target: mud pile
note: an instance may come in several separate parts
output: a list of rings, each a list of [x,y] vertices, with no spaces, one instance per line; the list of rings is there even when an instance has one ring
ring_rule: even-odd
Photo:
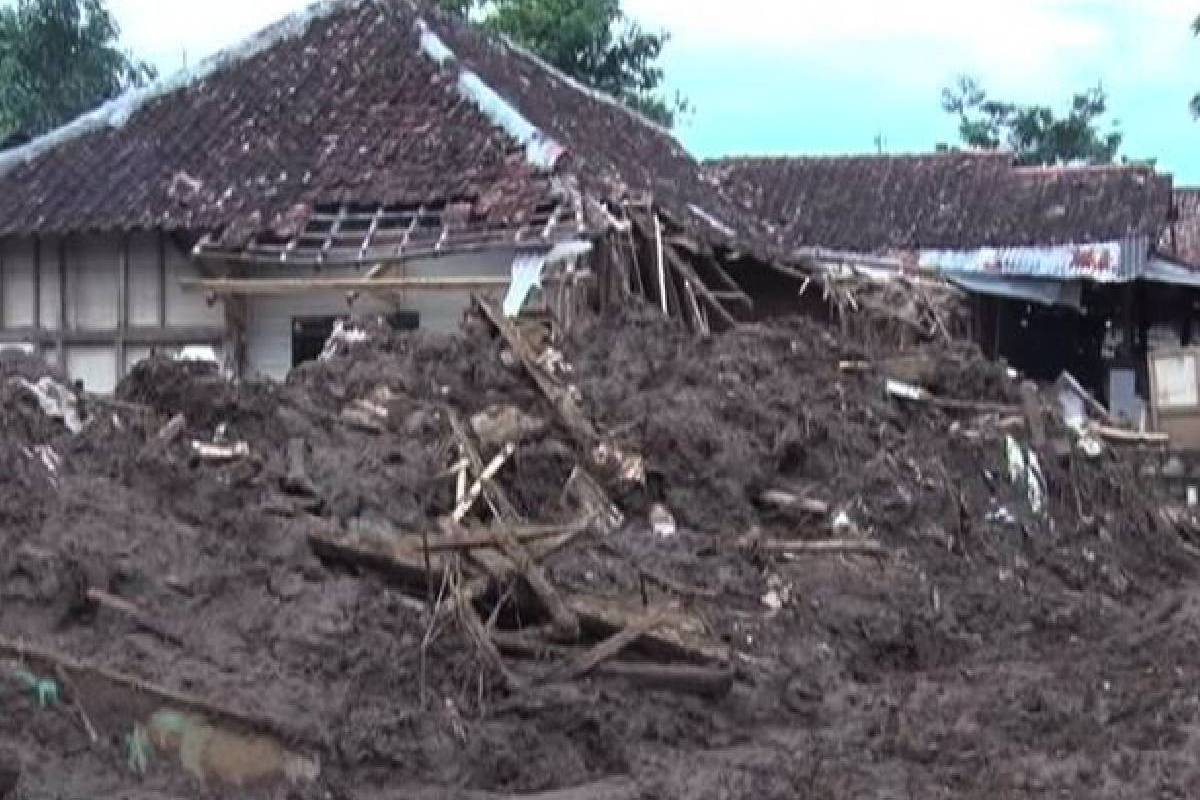
[[[330,359],[297,369],[284,384],[226,383],[210,367],[157,360],[138,366],[110,401],[89,400],[78,436],[46,417],[22,384],[48,372],[35,364],[0,362],[0,756],[20,769],[13,797],[496,797],[562,790],[561,798],[1106,797],[1195,795],[1200,673],[1193,657],[1200,611],[1193,556],[1126,455],[1110,447],[1089,458],[1046,406],[1047,443],[1035,445],[1014,379],[967,348],[935,346],[889,354],[798,319],[698,341],[653,315],[625,311],[551,343],[539,325],[498,332],[481,317],[456,338],[368,329],[367,341],[338,345]],[[476,477],[493,464],[496,478],[470,502]],[[924,388],[914,399],[887,389],[889,379]]]

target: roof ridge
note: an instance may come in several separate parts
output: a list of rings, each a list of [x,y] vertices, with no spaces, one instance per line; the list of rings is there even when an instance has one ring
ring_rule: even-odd
[[[801,163],[847,161],[907,161],[940,159],[951,160],[955,159],[1006,160],[1014,157],[1014,152],[1007,150],[961,150],[957,151],[940,151],[893,153],[796,154],[728,155],[705,159],[704,163],[716,166],[723,165],[754,163]]]
[[[152,101],[187,88],[208,78],[220,71],[250,59],[289,39],[303,35],[312,23],[346,9],[353,8],[375,0],[318,0],[302,10],[294,12],[201,60],[194,67],[180,69],[168,76],[158,78],[147,86],[132,88],[68,122],[19,146],[0,152],[0,177],[23,163],[29,163],[65,143],[104,129],[123,127],[135,114]]]

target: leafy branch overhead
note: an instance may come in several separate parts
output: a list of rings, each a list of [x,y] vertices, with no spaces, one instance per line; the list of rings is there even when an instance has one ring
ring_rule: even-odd
[[[48,131],[114,97],[130,87],[142,85],[156,76],[153,67],[132,57],[118,47],[119,28],[101,0],[18,0],[17,4],[0,8],[0,138],[11,140],[32,137]]]
[[[1123,137],[1115,121],[1108,131],[1101,131],[1101,121],[1107,112],[1107,96],[1101,85],[1074,95],[1068,112],[1062,117],[1048,106],[1026,105],[992,100],[975,79],[964,77],[942,91],[943,111],[959,116],[959,135],[966,145],[981,149],[1007,148],[1015,152],[1018,163],[1029,165],[1047,165],[1076,163],[1099,164],[1111,163],[1116,159]]]
[[[658,122],[671,127],[689,108],[688,103],[677,95],[673,98],[664,97],[661,92],[665,76],[659,61],[670,36],[665,32],[649,32],[625,15],[618,0],[439,0],[444,9],[460,15],[476,17],[487,29],[510,37],[575,79],[620,100]]]

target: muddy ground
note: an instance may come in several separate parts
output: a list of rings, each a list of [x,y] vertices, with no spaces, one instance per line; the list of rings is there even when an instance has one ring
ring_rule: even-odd
[[[1036,452],[1044,479],[1031,502],[1027,470],[1010,481],[1007,435],[1027,454],[1030,436],[1019,414],[950,411],[885,395],[888,356],[800,319],[697,341],[652,316],[628,313],[596,321],[561,345],[587,412],[603,436],[646,458],[645,482],[601,476],[627,521],[606,536],[593,531],[546,559],[546,574],[561,590],[668,605],[698,616],[727,655],[733,688],[716,698],[636,687],[614,676],[554,681],[555,658],[504,660],[528,685],[514,691],[459,625],[431,613],[428,598],[378,572],[315,556],[306,534],[332,530],[379,537],[429,529],[456,505],[447,406],[466,419],[493,406],[514,406],[546,423],[527,433],[496,478],[523,519],[562,524],[577,515],[563,487],[584,454],[498,336],[478,321],[459,337],[382,333],[295,372],[285,384],[229,384],[204,368],[159,361],[143,365],[120,386],[116,403],[89,402],[87,428],[74,436],[46,417],[13,377],[39,378],[48,370],[28,361],[3,361],[0,379],[0,640],[53,652],[225,707],[266,723],[255,731],[207,716],[177,720],[180,707],[85,671],[51,671],[37,656],[0,658],[0,796],[16,798],[305,797],[309,798],[510,797],[615,780],[612,798],[1107,798],[1200,796],[1200,593],[1193,550],[1127,456],[1108,447],[1098,459],[1050,443]],[[943,398],[1015,405],[1016,383],[967,348],[926,346],[924,384]],[[754,542],[837,539],[881,542],[883,554],[774,554]],[[288,492],[287,444],[300,438],[312,493]],[[217,463],[197,457],[191,442],[247,443],[251,455]],[[540,623],[509,593],[496,621],[509,631]],[[386,410],[384,423],[349,425],[342,413],[360,399]],[[664,537],[647,520],[655,503],[673,511],[679,531]],[[140,610],[136,618],[88,597],[97,589]],[[166,445],[156,437],[179,412],[187,427]],[[57,682],[58,699],[38,695],[28,676]],[[802,508],[763,498],[769,492],[806,500]],[[1049,412],[1051,440],[1065,436]]]

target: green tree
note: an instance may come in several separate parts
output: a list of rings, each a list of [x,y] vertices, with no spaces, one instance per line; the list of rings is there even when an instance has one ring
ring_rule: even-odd
[[[647,31],[624,14],[619,0],[439,0],[442,7],[454,13],[474,16],[487,30],[505,35],[580,82],[616,98],[661,124],[671,126],[691,107],[678,94],[668,100],[661,92],[664,76],[659,60],[669,39],[669,33]]]
[[[1106,164],[1115,160],[1123,138],[1115,121],[1108,133],[1101,130],[1101,120],[1107,112],[1107,96],[1101,85],[1074,95],[1067,115],[1060,116],[1047,106],[1025,105],[991,100],[975,79],[964,77],[942,91],[942,110],[959,117],[959,131],[962,141],[969,146],[982,149],[1010,148],[1015,154],[1018,163],[1029,165],[1048,165],[1070,163]]]
[[[15,5],[0,9],[0,138],[10,139],[37,136],[156,76],[152,67],[118,48],[119,28],[101,0],[19,0]]]

